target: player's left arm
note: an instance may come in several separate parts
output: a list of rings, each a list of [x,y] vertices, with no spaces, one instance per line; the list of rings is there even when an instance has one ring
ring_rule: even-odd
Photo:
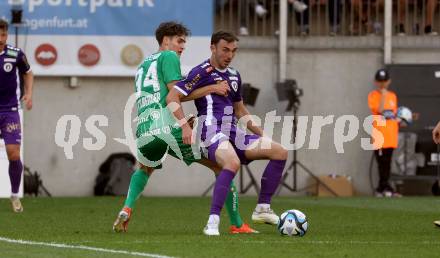
[[[32,100],[33,90],[34,76],[26,57],[24,53],[20,53],[20,57],[19,55],[17,62],[18,61],[17,65],[18,67],[19,73],[23,75],[24,85],[24,94],[22,98],[23,102],[24,102],[27,109],[31,110],[33,105]]]
[[[235,102],[234,103],[234,110],[235,116],[239,119],[245,116],[249,116],[249,118],[246,125],[247,129],[248,129],[255,134],[261,136],[263,136],[263,130],[261,127],[257,126],[250,113],[244,104],[242,100],[241,101]]]
[[[184,96],[182,100],[183,102],[201,98],[210,94],[215,94],[227,97],[230,88],[227,82],[228,81],[222,81],[215,84],[209,85],[201,87],[197,89],[196,89],[187,96]]]

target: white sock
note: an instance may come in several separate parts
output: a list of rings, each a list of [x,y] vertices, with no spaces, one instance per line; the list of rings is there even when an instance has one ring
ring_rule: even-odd
[[[260,203],[258,205],[257,203],[256,210],[258,211],[270,209],[270,204]]]
[[[220,215],[212,214],[210,216],[209,214],[208,224],[219,224],[220,219],[219,216]]]
[[[19,198],[19,194],[17,193],[11,193],[11,198]]]

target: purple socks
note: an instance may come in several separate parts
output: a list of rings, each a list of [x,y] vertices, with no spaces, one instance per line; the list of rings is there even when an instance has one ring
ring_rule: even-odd
[[[9,174],[11,185],[12,192],[13,194],[17,194],[19,192],[19,188],[21,180],[21,176],[23,168],[21,160],[17,160],[11,161],[10,159],[9,164]]]
[[[287,160],[270,160],[268,164],[265,169],[261,179],[261,190],[259,196],[258,203],[270,204],[272,195],[274,194],[280,182],[281,177]]]
[[[230,187],[232,181],[235,176],[235,173],[229,170],[225,169],[223,169],[220,173],[216,180],[216,181],[213,193],[211,207],[210,214],[213,214],[220,215],[221,210],[224,204],[229,191]]]

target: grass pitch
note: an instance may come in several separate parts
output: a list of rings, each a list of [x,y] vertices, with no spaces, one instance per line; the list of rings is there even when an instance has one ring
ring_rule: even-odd
[[[231,235],[227,233],[229,221],[223,210],[220,237],[208,237],[203,235],[202,231],[208,216],[210,198],[141,198],[138,202],[130,223],[128,233],[118,234],[111,231],[112,224],[122,204],[123,199],[119,197],[106,197],[104,198],[25,198],[23,202],[25,210],[23,214],[15,214],[11,212],[9,200],[5,199],[0,200],[0,257],[45,257],[132,257],[154,255],[173,257],[324,257],[440,257],[440,228],[435,227],[432,221],[440,218],[440,199],[427,197],[418,198],[385,199],[363,198],[319,199],[308,197],[295,198],[275,197],[272,206],[277,213],[293,208],[301,210],[307,215],[309,222],[309,230],[304,237],[281,237],[274,226],[264,225],[251,225],[261,232],[257,235]],[[240,198],[240,210],[244,220],[250,222],[250,216],[255,204],[256,198],[244,198]],[[64,245],[51,246],[35,245],[35,242],[51,243]],[[107,249],[138,253],[109,253]],[[100,248],[91,250],[76,249],[78,246]],[[7,241],[20,239],[33,242],[17,243]]]

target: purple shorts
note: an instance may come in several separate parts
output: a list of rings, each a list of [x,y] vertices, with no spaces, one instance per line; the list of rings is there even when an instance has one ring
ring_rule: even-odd
[[[234,148],[241,163],[245,165],[250,163],[253,160],[248,160],[245,156],[245,151],[248,146],[260,138],[260,136],[253,134],[245,134],[247,132],[237,127],[233,124],[225,128],[224,126],[222,129],[221,125],[217,125],[205,126],[202,130],[201,138],[204,144],[207,149],[208,155],[208,159],[216,163],[215,153],[218,148],[220,143],[227,140],[231,143]]]
[[[4,139],[5,144],[21,144],[21,128],[20,117],[18,111],[14,111],[12,112],[0,112],[0,138]]]

